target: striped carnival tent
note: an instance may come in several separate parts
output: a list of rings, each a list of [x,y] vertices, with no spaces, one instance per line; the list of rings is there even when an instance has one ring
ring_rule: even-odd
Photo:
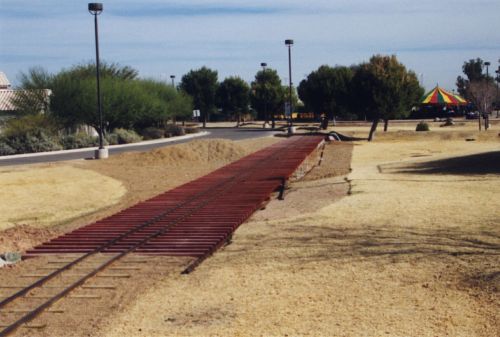
[[[421,105],[450,105],[455,106],[468,104],[467,100],[456,94],[453,94],[437,86],[429,92],[424,95],[420,101]]]

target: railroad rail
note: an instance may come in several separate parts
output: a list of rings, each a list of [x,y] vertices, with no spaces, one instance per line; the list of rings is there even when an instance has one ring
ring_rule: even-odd
[[[270,195],[284,184],[302,163],[319,145],[323,140],[323,136],[307,136],[295,136],[254,153],[204,176],[128,208],[118,213],[58,237],[27,252],[25,257],[32,257],[50,254],[79,254],[27,286],[21,287],[6,298],[0,300],[0,310],[13,316],[0,320],[0,336],[5,336],[31,320],[56,302],[115,262],[132,252],[147,255],[179,256],[192,257],[192,261],[182,273],[190,273],[205,259],[226,243],[237,228],[245,221],[268,199]],[[5,310],[13,306],[21,299],[28,303],[28,310]],[[84,273],[74,273],[83,263],[92,265],[91,270]],[[45,289],[55,290],[50,296],[42,297],[35,295]]]

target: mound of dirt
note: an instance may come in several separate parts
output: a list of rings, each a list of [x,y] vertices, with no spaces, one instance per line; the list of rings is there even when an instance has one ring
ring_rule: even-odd
[[[195,162],[204,163],[210,162],[211,163],[216,162],[227,163],[238,159],[247,154],[245,148],[229,140],[216,139],[214,140],[198,140],[183,144],[153,150],[148,152],[132,153],[125,153],[112,158],[106,163],[111,164],[119,163],[125,160],[128,165],[142,165],[146,164],[153,165],[183,166],[187,162],[191,163]]]
[[[25,224],[14,227],[0,232],[0,252],[21,252],[44,242],[60,234],[59,230],[44,228],[34,228]]]

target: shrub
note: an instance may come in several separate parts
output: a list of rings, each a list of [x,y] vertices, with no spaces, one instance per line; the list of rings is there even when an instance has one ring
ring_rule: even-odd
[[[112,132],[117,136],[118,140],[118,144],[125,144],[138,142],[142,140],[142,137],[134,131],[121,128],[117,128]]]
[[[7,143],[4,139],[0,139],[0,156],[9,155],[15,154],[16,153],[14,149],[10,146]]]
[[[40,130],[35,131],[26,133],[27,134],[15,135],[9,136],[5,138],[7,145],[11,147],[16,153],[25,153],[44,152],[49,151],[62,150],[62,146],[55,137],[48,135],[44,132]]]
[[[64,149],[75,149],[89,147],[97,146],[99,142],[97,137],[91,136],[85,133],[78,133],[74,134],[67,135],[60,137],[60,142]]]
[[[422,121],[418,123],[416,127],[416,131],[429,131],[429,126],[426,122]]]
[[[118,135],[114,133],[109,133],[104,135],[104,140],[107,145],[115,145],[119,144],[118,141]]]
[[[179,125],[171,124],[167,124],[165,127],[165,136],[168,137],[180,136],[185,135],[185,131],[183,127]]]
[[[191,134],[200,132],[199,128],[197,127],[185,127],[184,130],[186,134]]]
[[[18,118],[14,118],[8,119],[5,123],[5,127],[2,133],[7,137],[13,137],[25,135],[29,133],[35,134],[41,131],[45,134],[54,134],[56,131],[56,127],[51,119],[45,115],[37,114],[39,115],[31,115],[25,116]]]
[[[140,133],[143,137],[145,140],[158,139],[162,138],[165,136],[165,132],[163,129],[154,127],[148,127],[143,129],[142,129]]]

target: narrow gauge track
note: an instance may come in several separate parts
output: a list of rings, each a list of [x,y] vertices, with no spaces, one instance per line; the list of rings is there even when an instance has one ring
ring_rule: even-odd
[[[236,229],[291,176],[304,160],[323,140],[323,136],[296,136],[256,152],[207,175],[124,210],[116,214],[56,238],[27,252],[26,256],[31,257],[48,254],[77,253],[81,255],[0,301],[0,309],[5,309],[16,304],[20,299],[29,302],[29,309],[24,312],[13,311],[8,323],[0,321],[0,336],[5,336],[34,318],[46,309],[113,263],[130,253],[194,257],[192,262],[182,273],[189,273],[225,243]],[[54,294],[41,299],[32,295],[43,289],[55,289]],[[74,275],[83,261],[94,266],[90,271]]]

